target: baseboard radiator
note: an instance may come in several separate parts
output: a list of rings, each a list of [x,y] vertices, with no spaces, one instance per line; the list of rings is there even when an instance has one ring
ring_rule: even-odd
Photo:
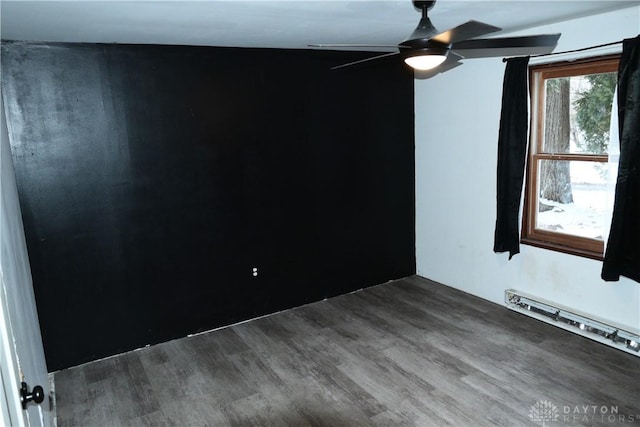
[[[634,355],[640,357],[640,333],[627,330],[623,328],[598,319],[593,316],[587,315],[552,302],[523,293],[513,289],[506,289],[505,294],[505,305],[510,309],[580,335],[622,350]]]

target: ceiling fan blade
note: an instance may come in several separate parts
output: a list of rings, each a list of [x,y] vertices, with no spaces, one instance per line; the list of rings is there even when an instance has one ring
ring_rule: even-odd
[[[440,33],[430,39],[445,44],[453,44],[455,43],[502,30],[501,28],[470,19],[470,21]]]
[[[502,38],[484,39],[467,40],[456,43],[452,46],[452,50],[466,58],[476,58],[527,55],[545,54],[552,52],[555,47],[561,34],[552,34]]]
[[[429,70],[414,70],[414,77],[417,79],[428,79],[446,71],[448,71],[463,64],[459,61],[464,58],[450,51],[444,63],[433,69]]]
[[[386,45],[364,44],[308,44],[307,47],[324,48],[391,48],[396,49],[399,45]]]
[[[399,52],[390,52],[392,53],[388,53],[381,55],[379,55],[348,63],[332,67],[331,66],[331,70],[335,70],[360,64],[371,61],[377,60],[388,57],[396,55],[399,55]]]

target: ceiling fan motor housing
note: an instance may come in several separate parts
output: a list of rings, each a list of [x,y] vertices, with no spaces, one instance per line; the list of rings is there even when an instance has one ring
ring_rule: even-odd
[[[403,46],[414,47],[426,47],[427,44],[434,35],[438,34],[438,30],[433,26],[429,17],[423,16],[420,20],[418,25],[408,38],[399,45]]]
[[[441,54],[446,55],[452,45],[431,39],[439,32],[432,23],[427,12],[435,5],[436,1],[425,1],[413,0],[414,6],[422,11],[422,16],[417,26],[407,39],[398,45],[401,51],[405,48],[409,48],[413,50],[421,50],[427,54]]]

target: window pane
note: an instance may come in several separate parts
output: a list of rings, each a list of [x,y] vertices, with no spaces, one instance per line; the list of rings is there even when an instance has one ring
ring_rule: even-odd
[[[607,190],[607,163],[584,161],[572,161],[540,160],[539,167],[539,191],[538,208],[536,214],[535,228],[589,238],[602,240],[608,228],[606,211],[609,203],[608,197],[614,197]]]
[[[602,73],[549,79],[545,79],[545,114],[543,152],[560,154],[571,153],[594,154],[606,154],[609,133],[611,106],[616,83],[616,73]]]

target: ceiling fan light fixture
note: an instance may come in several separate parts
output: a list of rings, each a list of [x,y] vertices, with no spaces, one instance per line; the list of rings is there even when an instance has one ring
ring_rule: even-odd
[[[414,54],[405,58],[404,60],[406,64],[417,70],[423,71],[432,69],[442,64],[446,60],[448,51],[444,50],[432,50],[426,49],[418,51]]]

